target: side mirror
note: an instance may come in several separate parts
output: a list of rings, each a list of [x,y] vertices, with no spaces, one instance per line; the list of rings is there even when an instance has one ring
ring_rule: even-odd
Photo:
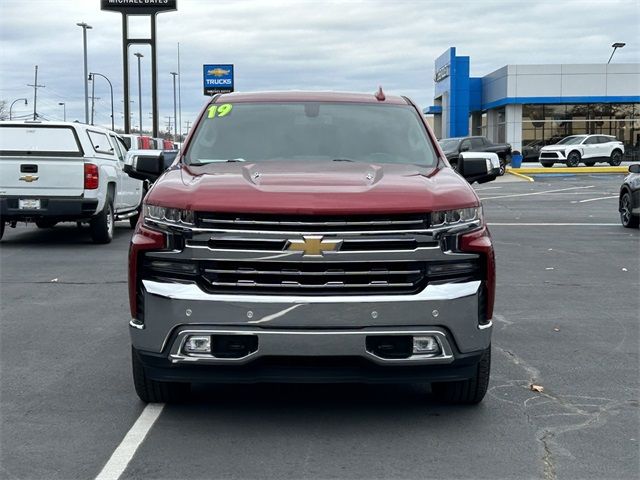
[[[640,164],[633,164],[629,166],[629,172],[632,173],[640,173]]]
[[[133,178],[144,181],[155,182],[160,175],[165,171],[164,164],[164,156],[162,152],[144,152],[139,151],[135,152],[130,151],[127,154],[123,171]]]
[[[459,154],[458,163],[458,172],[471,184],[475,182],[484,183],[495,180],[499,174],[500,168],[500,162],[497,154],[490,152],[467,152]]]
[[[460,152],[468,152],[470,149],[471,148],[467,145],[464,146],[460,148]]]

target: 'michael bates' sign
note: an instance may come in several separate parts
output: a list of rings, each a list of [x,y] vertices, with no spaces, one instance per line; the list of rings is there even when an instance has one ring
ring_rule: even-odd
[[[177,0],[101,0],[101,9],[103,10],[120,12],[124,14],[133,15],[148,15],[168,11],[172,11],[177,10]]]

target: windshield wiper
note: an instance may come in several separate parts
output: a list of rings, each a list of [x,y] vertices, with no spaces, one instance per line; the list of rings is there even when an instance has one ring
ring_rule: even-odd
[[[206,165],[212,163],[228,163],[241,162],[245,162],[247,161],[243,158],[233,158],[229,159],[203,159],[206,161],[190,162],[189,165],[196,166],[201,166]]]
[[[346,158],[335,158],[331,160],[335,162],[357,162],[357,161],[352,159]]]

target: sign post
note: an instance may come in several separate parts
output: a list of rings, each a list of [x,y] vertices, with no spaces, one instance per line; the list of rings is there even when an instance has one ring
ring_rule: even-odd
[[[203,83],[204,95],[209,96],[219,93],[230,93],[234,91],[234,64],[205,64],[203,67]]]
[[[101,0],[101,10],[121,13],[122,20],[123,57],[124,121],[125,133],[130,133],[129,75],[128,54],[129,46],[133,44],[146,44],[151,46],[151,61],[153,136],[158,138],[159,132],[159,118],[157,88],[157,61],[156,38],[156,14],[164,12],[177,10],[177,0]],[[129,38],[128,31],[128,19],[129,15],[144,15],[150,17],[151,27],[151,38]]]

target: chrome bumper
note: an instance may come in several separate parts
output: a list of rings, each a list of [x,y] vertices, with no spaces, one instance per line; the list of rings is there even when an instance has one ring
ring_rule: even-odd
[[[364,338],[378,331],[406,335],[416,332],[436,332],[445,357],[455,352],[468,353],[483,350],[489,346],[492,324],[478,325],[479,281],[428,286],[420,293],[413,295],[319,296],[280,296],[208,294],[195,285],[157,282],[144,280],[145,324],[140,325],[132,321],[130,330],[133,346],[139,350],[154,353],[168,352],[177,361],[194,361],[184,359],[180,350],[181,332],[188,331],[254,333],[264,338],[259,355],[305,355],[346,355],[363,355],[375,361],[364,349]],[[432,363],[437,359],[421,359]],[[441,357],[438,361],[449,360]]]

